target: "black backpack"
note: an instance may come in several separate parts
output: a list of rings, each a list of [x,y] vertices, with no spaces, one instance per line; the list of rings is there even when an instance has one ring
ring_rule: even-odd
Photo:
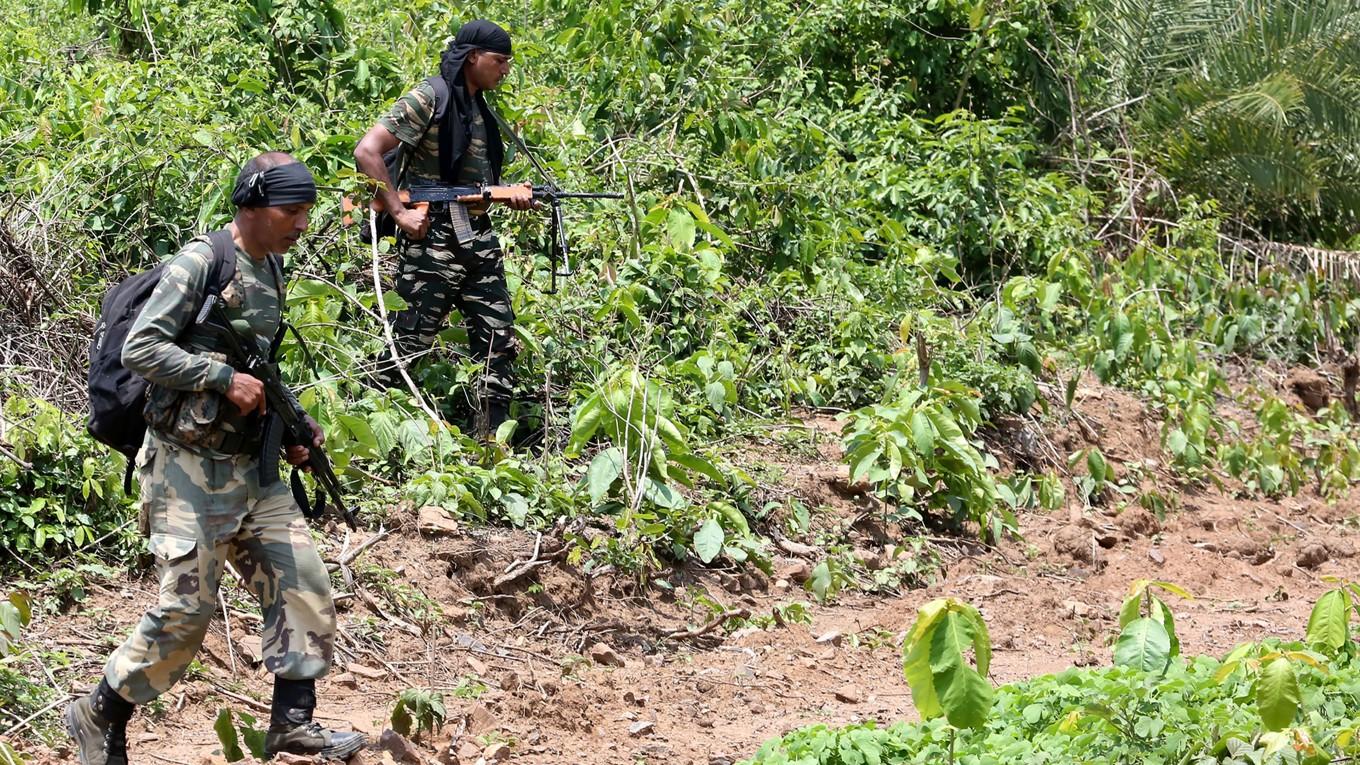
[[[442,76],[437,75],[427,78],[425,82],[431,86],[435,96],[435,110],[431,119],[422,133],[422,141],[432,125],[439,123],[444,119],[450,98],[449,88]],[[383,155],[389,178],[400,188],[403,184],[406,169],[408,148],[405,143],[400,143]],[[397,232],[394,218],[386,211],[377,214],[376,224],[379,238],[395,236]],[[366,244],[372,244],[371,231],[368,225],[361,225],[359,231],[360,241]]]
[[[100,314],[89,349],[88,397],[90,409],[86,430],[98,441],[125,455],[128,461],[124,484],[125,493],[130,493],[135,458],[143,442],[146,428],[143,412],[148,382],[124,367],[121,358],[124,342],[139,313],[163,275],[168,261],[141,273],[128,277],[110,289],[103,298]],[[207,237],[212,246],[213,258],[205,293],[219,296],[235,277],[236,269],[235,247],[230,232],[224,229],[209,233]]]

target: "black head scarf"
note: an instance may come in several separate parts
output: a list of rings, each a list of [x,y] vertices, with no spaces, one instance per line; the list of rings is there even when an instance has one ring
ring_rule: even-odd
[[[453,166],[456,159],[453,155],[452,141],[455,118],[461,122],[457,127],[467,133],[474,110],[483,108],[482,103],[475,103],[468,95],[462,69],[468,55],[475,50],[485,50],[509,56],[513,53],[510,35],[506,30],[491,21],[479,19],[464,24],[441,56],[440,74],[448,86],[454,108],[448,108],[439,136],[440,169],[442,177],[449,182],[453,177]],[[476,101],[482,102],[481,94],[477,93]]]
[[[232,196],[232,203],[238,207],[266,207],[315,202],[317,197],[316,184],[309,170],[301,162],[291,162],[257,172],[239,174]]]

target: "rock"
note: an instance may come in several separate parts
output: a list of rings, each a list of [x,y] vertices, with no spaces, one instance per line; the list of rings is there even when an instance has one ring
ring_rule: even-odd
[[[1342,539],[1328,539],[1325,543],[1328,550],[1332,558],[1349,558],[1354,557],[1356,553],[1353,545],[1347,541]]]
[[[859,691],[856,687],[847,685],[839,688],[833,692],[833,696],[839,701],[849,704],[858,704],[862,701]]]
[[[470,765],[478,760],[482,754],[482,749],[478,746],[476,742],[469,739],[464,739],[459,745],[457,751],[457,755],[459,762],[463,765]]]
[[[1155,535],[1161,529],[1154,514],[1142,507],[1131,507],[1123,511],[1115,520],[1115,523],[1126,537],[1135,538]]]
[[[1073,600],[1066,600],[1062,602],[1063,609],[1068,615],[1079,618],[1084,618],[1090,615],[1091,608],[1088,604]]]
[[[498,742],[487,746],[482,752],[482,758],[488,763],[503,762],[509,759],[511,753],[508,744]]]
[[[258,666],[262,661],[262,639],[257,635],[248,635],[235,641],[235,647],[241,655],[245,657],[252,666]]]
[[[334,677],[331,681],[335,684],[347,688],[354,689],[358,687],[357,677],[353,673],[347,672],[342,672]]]
[[[875,571],[883,568],[885,564],[880,556],[876,551],[861,548],[854,550],[852,554],[857,561],[865,568],[870,571]]]
[[[459,533],[459,524],[447,515],[446,511],[438,506],[428,505],[420,508],[418,512],[417,527],[421,533],[432,535],[452,535]]]
[[[1298,397],[1301,403],[1313,413],[1328,406],[1330,402],[1330,385],[1327,380],[1320,375],[1315,370],[1304,368],[1296,368],[1289,375],[1285,382],[1285,386]]]
[[[820,644],[838,644],[842,637],[842,633],[835,630],[831,630],[817,637],[814,641]]]
[[[710,755],[708,765],[733,765],[734,760],[732,756],[722,753],[715,753]]]
[[[499,684],[502,689],[506,691],[514,691],[521,687],[523,683],[518,673],[514,671],[507,670],[500,675]]]
[[[811,568],[807,562],[803,561],[799,561],[782,566],[777,572],[777,579],[785,580],[791,582],[802,584],[810,578]]]
[[[591,646],[588,652],[589,657],[597,664],[605,666],[621,667],[624,666],[624,662],[612,648],[603,642],[598,642]]]
[[[485,704],[477,703],[468,715],[468,732],[473,735],[481,735],[500,727],[499,721]]]
[[[786,552],[797,557],[812,557],[816,555],[820,552],[818,548],[800,543],[787,539],[782,539],[778,542],[778,546]]]
[[[315,760],[309,756],[296,754],[285,752],[281,752],[275,755],[275,762],[285,765],[315,765]],[[352,761],[351,765],[361,765]],[[391,758],[384,757],[384,761]]]
[[[1092,536],[1090,530],[1077,525],[1068,525],[1059,529],[1053,538],[1053,543],[1055,552],[1079,562],[1091,563],[1093,559],[1092,542]]]
[[[628,731],[630,736],[635,737],[639,737],[650,734],[653,730],[655,725],[654,721],[648,721],[644,720],[636,722],[629,726]]]
[[[1331,558],[1331,554],[1326,545],[1315,542],[1305,544],[1300,550],[1296,562],[1299,567],[1307,569],[1314,569],[1320,566]]]
[[[642,707],[646,705],[646,697],[642,696],[631,690],[624,692],[623,699],[626,703],[637,706]]]
[[[390,729],[383,729],[376,748],[391,755],[395,761],[419,765],[423,760],[418,752],[406,738]]]
[[[387,675],[386,669],[379,669],[356,663],[350,663],[345,666],[346,671],[354,675],[366,679],[375,680],[384,679]]]
[[[474,656],[468,655],[467,660],[470,668],[479,676],[485,676],[488,671],[486,664]]]
[[[1148,556],[1153,562],[1159,566],[1163,565],[1165,562],[1165,555],[1157,548],[1151,548],[1148,552]]]

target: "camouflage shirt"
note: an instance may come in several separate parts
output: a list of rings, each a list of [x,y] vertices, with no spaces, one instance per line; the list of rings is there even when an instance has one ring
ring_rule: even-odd
[[[184,246],[170,263],[134,323],[121,353],[124,366],[154,384],[148,391],[147,426],[169,440],[208,456],[227,456],[221,449],[229,433],[241,434],[237,442],[258,439],[259,418],[245,416],[225,398],[234,370],[226,361],[226,349],[215,334],[193,325],[205,293],[213,259],[211,244],[206,239],[198,237]],[[221,295],[225,310],[231,322],[248,324],[265,352],[281,323],[280,276],[268,261],[259,262],[237,246],[235,250],[236,273]]]
[[[378,122],[407,147],[405,183],[441,183],[438,157],[440,125],[434,124],[435,96],[433,88],[423,81],[411,91],[397,100],[390,111]],[[457,184],[479,185],[491,179],[487,156],[487,131],[480,109],[474,107],[469,145],[463,157]]]

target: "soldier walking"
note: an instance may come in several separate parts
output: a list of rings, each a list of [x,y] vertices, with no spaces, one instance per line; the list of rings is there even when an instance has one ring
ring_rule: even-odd
[[[441,57],[440,82],[424,81],[404,96],[362,137],[354,152],[358,169],[379,182],[378,196],[399,227],[399,262],[395,290],[409,305],[392,317],[397,359],[382,354],[386,363],[377,378],[389,386],[400,380],[395,367],[429,349],[452,309],[457,308],[466,322],[471,355],[484,364],[478,391],[478,430],[483,436],[493,432],[508,416],[514,382],[512,365],[517,353],[513,337],[514,316],[504,274],[503,254],[485,207],[463,209],[459,202],[429,209],[405,206],[396,193],[396,184],[499,185],[504,154],[500,130],[482,94],[497,87],[509,72],[513,54],[509,33],[491,21],[479,20],[464,24]],[[401,144],[406,156],[398,179],[390,177],[383,156]],[[507,202],[512,209],[523,210],[533,207],[532,185],[525,183],[522,192]]]
[[[328,730],[312,720],[316,679],[326,674],[332,659],[336,620],[327,571],[314,546],[304,517],[261,442],[267,400],[261,380],[231,368],[219,336],[194,321],[206,294],[214,257],[212,245],[203,236],[187,243],[170,263],[131,329],[122,351],[123,366],[148,380],[147,435],[137,461],[141,487],[140,513],[159,572],[160,599],[109,659],[96,690],[67,707],[66,721],[83,765],[126,765],[126,726],[136,704],[146,704],[170,689],[183,675],[200,646],[215,610],[223,570],[231,561],[262,608],[262,664],[276,676],[266,751],[348,758],[364,744],[363,734]],[[230,321],[247,324],[263,344],[281,325],[284,282],[277,257],[293,246],[308,226],[308,214],[317,196],[314,180],[305,167],[285,153],[265,153],[249,161],[240,172],[232,199],[238,209],[229,229],[234,243],[235,275],[221,290],[220,300]],[[309,458],[307,445],[290,445],[284,451],[288,463],[299,466]],[[320,427],[308,417],[317,448],[324,441]]]

